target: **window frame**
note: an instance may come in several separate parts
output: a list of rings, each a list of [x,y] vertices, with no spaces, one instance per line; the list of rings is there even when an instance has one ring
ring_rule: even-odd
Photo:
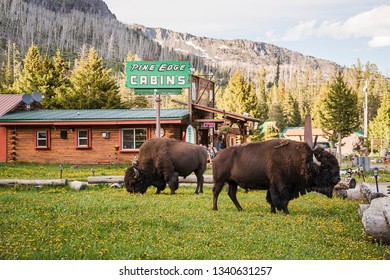
[[[89,128],[87,129],[76,129],[75,138],[75,145],[77,149],[90,149],[92,146],[92,136],[91,129]],[[79,133],[81,132],[86,132],[86,137],[84,137],[80,138]],[[80,145],[80,140],[86,140],[86,145]]]
[[[35,150],[36,149],[41,150],[46,149],[50,149],[51,147],[51,143],[50,139],[51,139],[50,129],[36,129],[34,135]],[[43,140],[47,141],[45,145],[39,145],[38,141],[41,141]],[[43,138],[39,137],[40,132],[41,133],[45,133],[47,137]]]
[[[136,148],[136,142],[137,144],[136,137],[136,130],[143,130],[143,132],[145,136],[144,140],[141,144],[140,146],[146,141],[148,140],[148,129],[143,127],[137,127],[133,128],[121,128],[120,131],[120,151],[123,152],[139,151],[140,148]],[[133,141],[134,148],[125,148],[124,145],[124,131],[129,131],[132,130],[133,132]]]

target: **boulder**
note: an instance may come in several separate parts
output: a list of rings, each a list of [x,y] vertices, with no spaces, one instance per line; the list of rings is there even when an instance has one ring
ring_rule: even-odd
[[[83,190],[85,190],[88,185],[88,183],[79,181],[72,181],[70,184],[71,189],[78,191]]]
[[[123,186],[123,184],[119,183],[113,183],[113,185],[112,183],[110,187],[113,188],[122,188]]]
[[[384,242],[382,243],[390,245],[390,197],[379,197],[381,198],[372,199],[370,205],[367,210],[363,212],[362,220],[366,234],[367,236],[371,236],[374,240]]]

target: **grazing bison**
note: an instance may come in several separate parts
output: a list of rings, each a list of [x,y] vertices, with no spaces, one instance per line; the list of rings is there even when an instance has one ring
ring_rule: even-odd
[[[207,165],[207,152],[203,147],[196,145],[169,138],[157,138],[144,142],[140,148],[138,161],[126,170],[124,180],[126,188],[128,192],[136,192],[145,193],[147,189],[150,185],[157,187],[157,194],[164,190],[167,182],[171,190],[171,194],[174,194],[179,185],[179,176],[185,177],[194,172],[197,178],[197,187],[195,193],[203,193],[203,184],[204,180],[203,175]]]
[[[276,212],[275,208],[282,210],[286,214],[290,214],[287,208],[289,201],[308,192],[315,191],[324,194],[330,198],[332,197],[333,187],[340,181],[340,169],[337,160],[333,155],[321,148],[313,150],[305,143],[287,140],[271,140],[258,143],[253,143],[230,147],[219,152],[213,162],[213,176],[214,180],[213,195],[213,210],[217,210],[217,200],[225,182],[229,185],[228,195],[240,212],[242,209],[236,196],[238,186],[247,189],[259,189],[268,190],[266,198],[268,203],[270,203],[272,213]]]

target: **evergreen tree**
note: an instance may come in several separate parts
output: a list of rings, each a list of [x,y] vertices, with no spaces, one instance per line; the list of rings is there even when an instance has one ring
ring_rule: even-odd
[[[70,79],[72,86],[66,96],[65,104],[66,108],[81,109],[107,109],[120,108],[121,106],[120,97],[118,93],[118,86],[115,78],[110,75],[110,70],[105,69],[103,66],[102,59],[93,48],[91,48],[86,59],[79,59],[77,68],[72,71]]]
[[[284,102],[283,110],[283,114],[285,119],[285,124],[287,127],[291,127],[300,126],[302,123],[297,101],[294,98],[290,92]]]
[[[269,111],[268,102],[268,98],[266,84],[266,71],[264,67],[257,72],[256,77],[256,90],[258,102],[258,106],[257,110],[259,115],[259,119],[261,120],[261,124],[262,123],[269,119],[268,118]]]
[[[35,91],[41,92],[44,97],[40,103],[47,109],[51,109],[62,108],[61,97],[61,93],[66,91],[67,87],[67,84],[65,76],[65,64],[59,51],[56,52],[56,56],[52,60],[48,58],[46,53],[42,59],[38,49],[35,45],[32,45],[29,50],[24,60],[24,66],[18,78],[15,82],[14,87],[18,93],[26,93],[30,94]]]
[[[269,106],[269,120],[276,122],[276,126],[281,129],[285,127],[286,125],[285,118],[283,114],[282,102],[284,98],[284,86],[279,88],[275,85],[271,88],[270,92],[268,108]],[[280,85],[284,85],[281,82]]]
[[[257,98],[255,93],[250,83],[246,82],[240,71],[237,71],[232,77],[229,81],[227,86],[224,91],[223,95],[218,97],[217,103],[219,108],[224,110],[241,114],[247,113],[253,117],[258,117],[257,104]]]
[[[333,139],[338,138],[339,146],[339,155],[341,160],[341,138],[348,136],[359,127],[357,104],[357,96],[355,92],[353,92],[351,88],[347,86],[343,79],[341,71],[339,71],[334,82],[331,83],[329,93],[324,101],[324,111],[320,111],[320,121],[324,129],[328,131],[333,131]]]
[[[381,106],[378,110],[377,115],[369,124],[369,137],[371,138],[382,139],[384,140],[384,148],[388,150],[390,143],[390,94],[387,90],[384,95]]]
[[[127,54],[126,60],[123,63],[123,71],[121,74],[119,92],[120,92],[120,96],[123,108],[144,108],[148,107],[148,101],[145,95],[135,95],[134,93],[134,89],[130,89],[125,87],[126,79],[126,71],[127,61],[133,61],[135,60],[135,56],[130,50]]]
[[[55,55],[52,59],[51,79],[53,87],[52,95],[50,101],[50,103],[46,104],[46,108],[55,109],[60,109],[65,108],[66,100],[65,101],[66,96],[66,92],[70,89],[70,82],[67,76],[67,71],[65,62],[59,49],[58,48]],[[44,101],[46,102],[46,97]]]
[[[14,84],[14,88],[19,94],[26,93],[30,94],[34,91],[38,91],[39,86],[41,82],[39,76],[42,72],[42,60],[37,46],[33,45],[29,49],[24,59],[24,66],[17,79]]]

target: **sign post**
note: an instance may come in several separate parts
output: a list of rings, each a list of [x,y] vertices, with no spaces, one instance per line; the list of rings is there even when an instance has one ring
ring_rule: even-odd
[[[160,120],[161,94],[181,94],[183,88],[189,88],[191,84],[190,79],[190,65],[188,61],[127,61],[126,66],[126,88],[133,88],[135,94],[144,95],[154,95],[156,107],[156,136],[158,139],[161,135]]]
[[[157,90],[155,88],[154,93],[154,95],[156,107],[156,137],[159,138],[160,138],[161,134],[160,116],[160,112],[161,102],[160,95],[157,94]]]

